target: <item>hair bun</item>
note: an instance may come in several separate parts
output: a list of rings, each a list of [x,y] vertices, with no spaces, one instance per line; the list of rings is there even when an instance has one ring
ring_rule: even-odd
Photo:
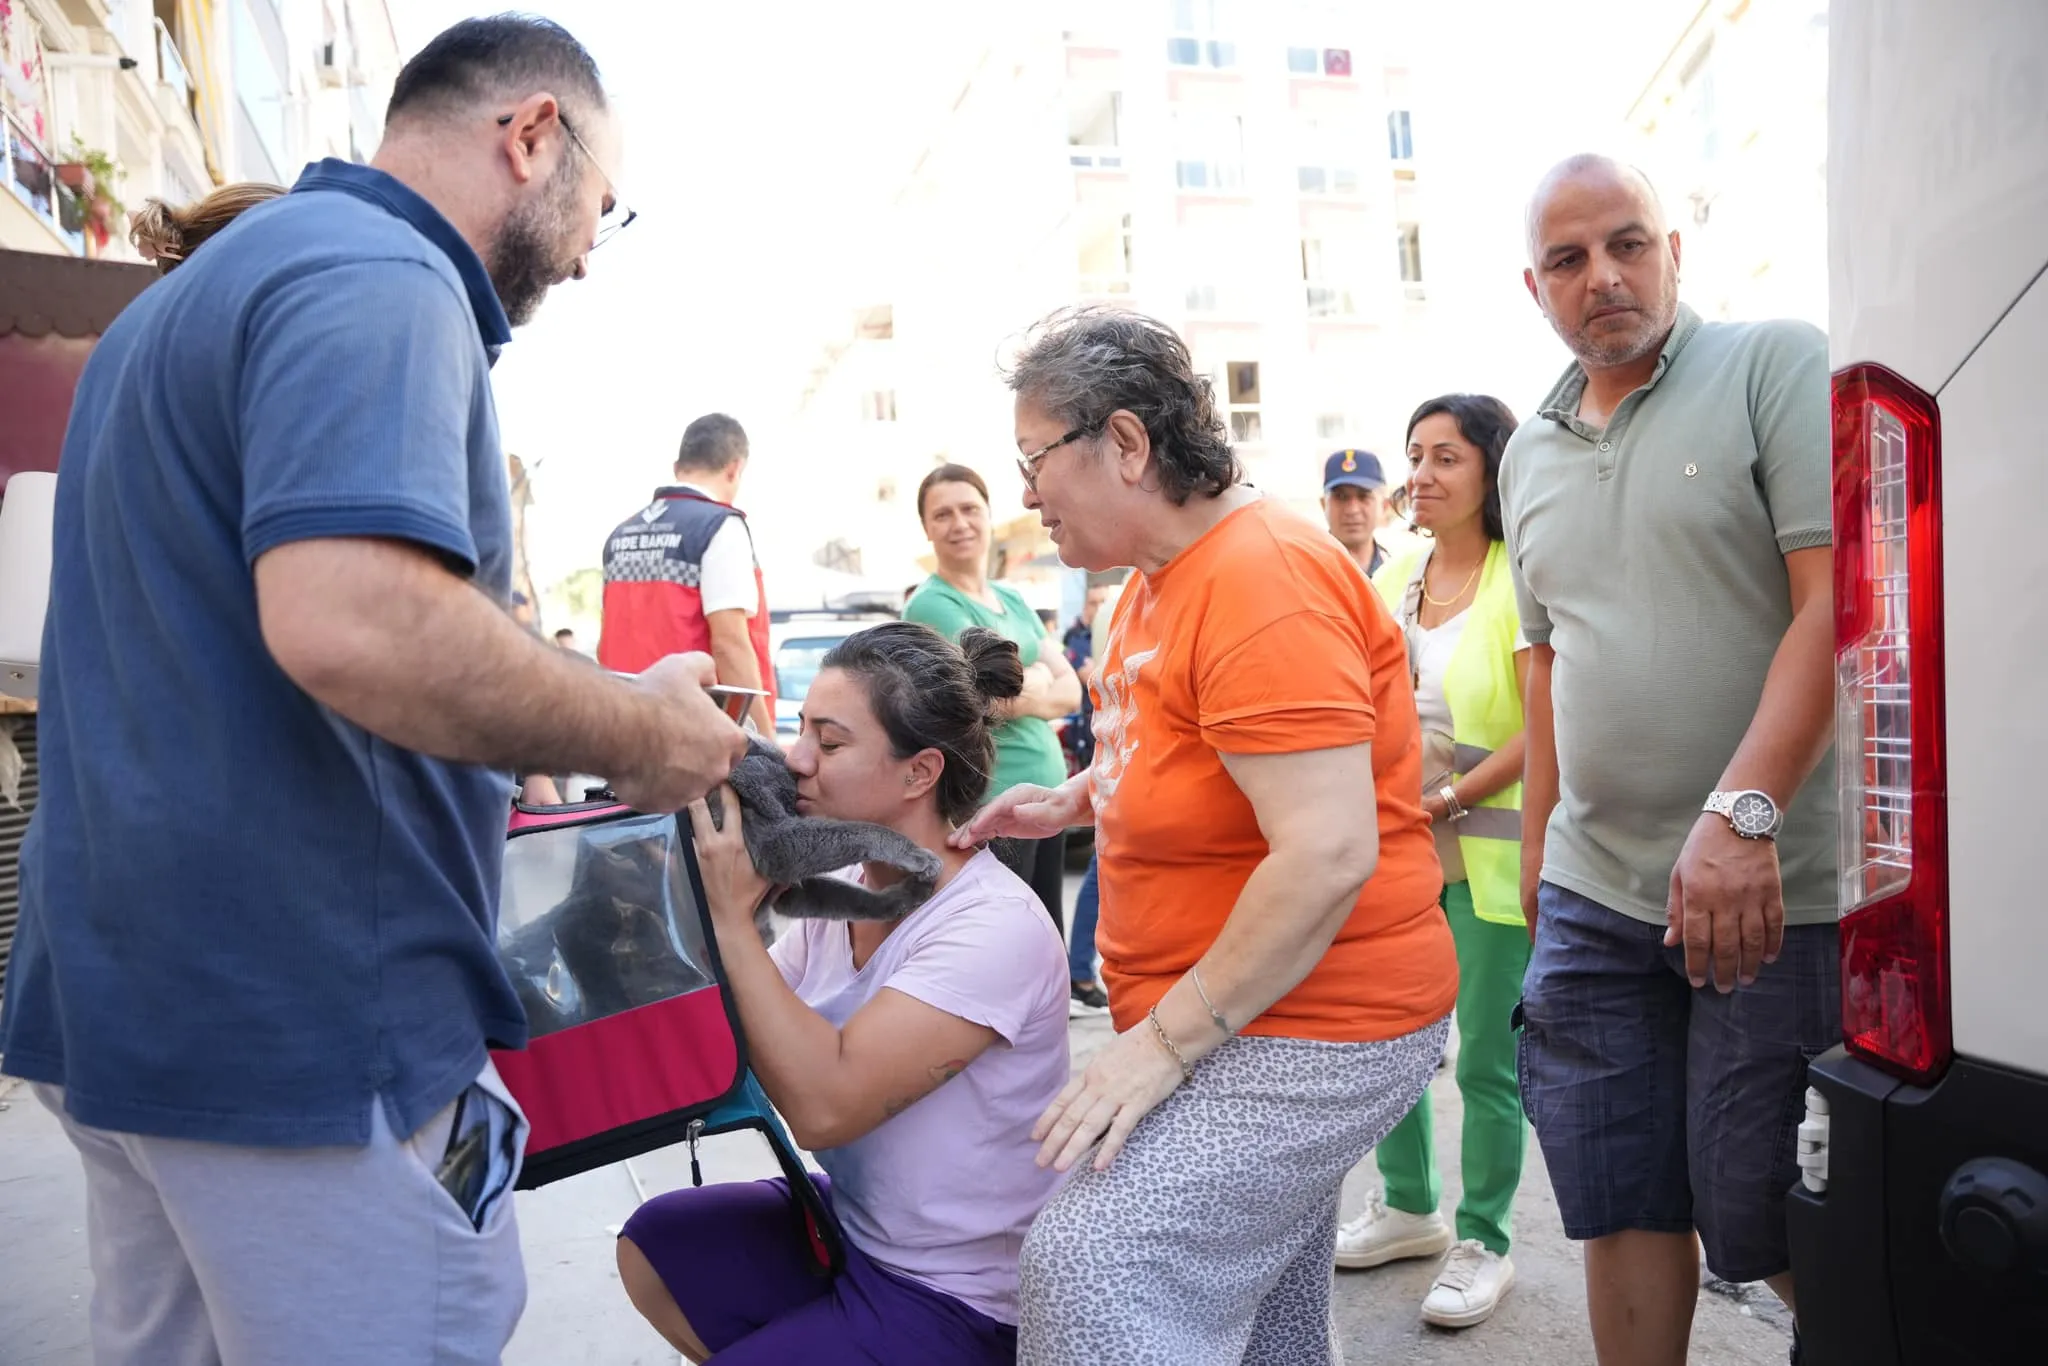
[[[130,238],[140,254],[154,261],[160,273],[168,273],[212,237],[249,209],[285,194],[284,188],[264,182],[247,181],[223,185],[191,204],[176,208],[157,198],[151,198],[131,217]]]
[[[143,258],[161,263],[159,269],[168,269],[170,265],[183,260],[187,253],[184,230],[176,210],[160,199],[152,197],[132,216],[130,239]]]
[[[1022,693],[1024,681],[1024,668],[1018,648],[1014,642],[987,628],[973,627],[962,632],[958,644],[973,673],[976,688],[982,697],[992,702],[1014,698]]]

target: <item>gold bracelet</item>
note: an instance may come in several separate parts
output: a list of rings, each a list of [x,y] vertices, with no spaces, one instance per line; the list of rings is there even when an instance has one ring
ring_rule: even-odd
[[[1190,968],[1190,974],[1194,986],[1202,1002],[1216,1025],[1226,1038],[1232,1037],[1236,1032],[1209,998],[1199,974],[1199,964]]]
[[[1185,1082],[1192,1082],[1194,1069],[1167,1033],[1163,1025],[1158,1018],[1156,1007],[1148,1011],[1148,1019],[1157,1038],[1163,1047],[1168,1051],[1180,1068]]]

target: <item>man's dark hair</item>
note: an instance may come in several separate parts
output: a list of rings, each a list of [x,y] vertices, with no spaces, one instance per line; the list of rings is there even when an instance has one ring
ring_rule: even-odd
[[[734,461],[746,459],[749,453],[748,441],[743,428],[734,418],[721,413],[712,413],[698,418],[689,424],[684,433],[675,463],[676,471],[690,470],[715,473],[724,469]]]
[[[413,114],[440,114],[476,106],[492,99],[520,99],[546,89],[576,110],[607,108],[608,104],[597,66],[585,48],[561,26],[549,20],[521,13],[463,20],[440,33],[406,63],[396,78],[386,113],[387,124]]]
[[[1486,492],[1482,507],[1482,524],[1491,541],[1504,541],[1504,526],[1499,489],[1499,475],[1506,444],[1518,425],[1516,417],[1504,402],[1493,396],[1461,393],[1441,396],[1422,403],[1410,418],[1404,442],[1413,435],[1415,427],[1432,415],[1449,415],[1455,422],[1463,439],[1479,449],[1482,454]]]
[[[554,638],[558,643],[565,638],[574,638],[574,632],[572,628],[565,627],[557,629],[554,633]]]
[[[886,734],[895,757],[904,760],[925,749],[937,749],[945,760],[935,793],[939,814],[961,825],[977,811],[987,791],[995,759],[994,732],[1000,721],[996,704],[1019,695],[1025,679],[1016,643],[982,627],[967,627],[956,645],[920,623],[895,621],[850,635],[826,654],[821,667],[850,673],[866,687],[870,709]]]
[[[1009,389],[1051,415],[1060,425],[1098,435],[1111,415],[1120,409],[1134,414],[1148,431],[1162,491],[1176,507],[1196,494],[1214,498],[1244,478],[1208,378],[1197,373],[1185,342],[1166,324],[1127,309],[1100,305],[1060,309],[1033,326],[1003,375]]]

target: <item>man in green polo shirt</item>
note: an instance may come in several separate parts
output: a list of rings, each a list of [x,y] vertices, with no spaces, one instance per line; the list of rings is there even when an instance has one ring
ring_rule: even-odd
[[[1837,1037],[1836,814],[1828,751],[1833,719],[1829,412],[1825,336],[1802,322],[1706,323],[1677,300],[1680,245],[1640,172],[1585,155],[1553,169],[1530,204],[1528,289],[1577,360],[1509,444],[1499,482],[1524,631],[1531,644],[1524,807],[1524,901],[1535,941],[1521,1008],[1523,1096],[1543,1148],[1568,1236],[1585,1241],[1589,1314],[1601,1363],[1684,1363],[1703,1245],[1710,1270],[1727,1281],[1765,1280],[1792,1302],[1782,1201],[1793,1181],[1807,1059]]]

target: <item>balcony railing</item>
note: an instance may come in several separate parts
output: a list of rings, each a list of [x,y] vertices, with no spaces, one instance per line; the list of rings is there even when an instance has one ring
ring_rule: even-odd
[[[172,88],[189,112],[193,89],[191,76],[168,29],[160,18],[154,21],[157,51],[159,82]]]
[[[1071,145],[1069,149],[1070,166],[1077,168],[1098,169],[1121,169],[1123,165],[1121,148],[1114,146]]]
[[[85,207],[76,194],[57,177],[56,165],[13,114],[0,114],[0,128],[4,128],[4,166],[0,166],[0,174],[11,192],[54,231],[77,255],[85,254]]]
[[[1350,288],[1310,282],[1305,286],[1308,317],[1314,318],[1339,318],[1355,316],[1357,312],[1356,297]]]

